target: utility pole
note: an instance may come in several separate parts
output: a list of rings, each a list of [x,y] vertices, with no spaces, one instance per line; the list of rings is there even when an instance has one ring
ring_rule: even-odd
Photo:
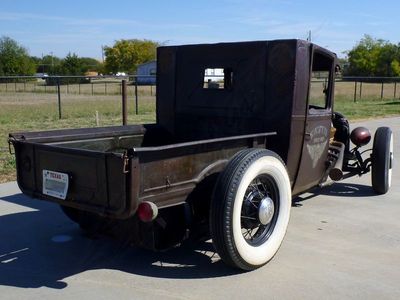
[[[54,73],[54,63],[53,56],[53,52],[52,51],[50,52],[51,56],[51,64],[52,68],[51,69],[53,75]]]
[[[308,33],[307,41],[311,42],[311,30],[309,30]]]
[[[43,57],[43,52],[42,55],[42,72],[44,75],[45,71],[45,65],[43,59],[44,55]]]

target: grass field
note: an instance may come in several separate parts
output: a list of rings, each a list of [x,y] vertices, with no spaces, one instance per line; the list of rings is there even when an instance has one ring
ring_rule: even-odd
[[[96,127],[96,110],[98,114],[98,126],[118,125],[122,124],[121,107],[121,96],[117,95],[112,96],[64,95],[62,98],[62,119],[58,120],[58,111],[57,98],[55,94],[43,93],[0,93],[0,183],[15,180],[15,161],[13,156],[9,154],[7,139],[9,132],[45,130],[63,128]],[[132,96],[128,98],[128,124],[151,123],[155,122],[155,97],[145,91],[141,91],[139,101],[139,114],[135,115],[135,104]]]
[[[81,94],[75,92],[80,88],[76,85],[71,85],[68,91],[62,92],[62,120],[58,119],[57,95],[53,91],[37,92],[5,92],[4,86],[0,87],[0,183],[15,180],[15,161],[13,156],[9,154],[7,141],[8,133],[12,132],[64,128],[92,127],[96,125],[96,110],[99,117],[99,126],[118,125],[122,124],[121,113],[121,98],[116,87],[114,95],[103,95],[99,92],[92,96],[90,90],[87,95],[83,95],[81,86]],[[385,116],[400,115],[400,100],[394,98],[394,85],[387,84],[384,88],[384,98],[380,100],[381,90],[381,84],[363,84],[363,97],[356,102],[353,101],[354,93],[354,83],[348,82],[337,82],[335,90],[335,111],[340,111],[351,120],[373,118]],[[128,109],[128,124],[150,123],[155,121],[155,104],[154,87],[139,87],[139,114],[136,116],[132,88],[129,86]],[[359,89],[356,94],[359,96]]]

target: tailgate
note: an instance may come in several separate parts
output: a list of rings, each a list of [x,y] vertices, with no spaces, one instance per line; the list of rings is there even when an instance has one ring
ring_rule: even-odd
[[[19,186],[23,192],[34,197],[51,201],[68,206],[73,207],[111,217],[122,218],[131,215],[136,208],[131,202],[127,185],[129,175],[125,170],[127,160],[125,154],[65,148],[23,141],[13,141],[16,154],[17,170],[17,178]],[[65,198],[43,193],[43,178],[46,171],[55,174],[61,174],[64,178],[68,176]]]

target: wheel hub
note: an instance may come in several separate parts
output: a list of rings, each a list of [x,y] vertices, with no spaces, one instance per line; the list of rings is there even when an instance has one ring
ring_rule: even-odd
[[[274,214],[274,204],[273,200],[269,197],[268,196],[264,198],[261,201],[258,211],[258,216],[259,220],[262,225],[265,225],[271,222],[272,219]]]

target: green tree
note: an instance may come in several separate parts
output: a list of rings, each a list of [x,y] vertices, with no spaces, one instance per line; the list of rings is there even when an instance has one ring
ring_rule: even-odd
[[[102,65],[100,62],[95,59],[87,57],[79,57],[74,53],[69,53],[64,59],[60,59],[56,57],[47,56],[43,57],[41,61],[46,68],[45,70],[49,69],[52,71],[46,72],[52,75],[71,76],[83,76],[88,71],[101,71]],[[51,85],[58,84],[59,81],[61,84],[72,83],[81,83],[88,82],[89,79],[85,78],[75,78],[71,77],[63,78],[52,78],[50,77],[46,79],[47,84]]]
[[[36,68],[36,72],[38,72],[38,66],[39,66],[41,62],[41,58],[40,58],[36,56],[32,56],[30,57],[33,63],[35,64]]]
[[[391,62],[391,68],[394,74],[397,74],[393,76],[400,76],[399,73],[400,75],[400,64],[398,60],[396,59]]]
[[[53,75],[57,74],[57,72],[61,63],[62,59],[56,56],[52,55],[46,55],[41,58],[35,58],[36,65],[36,69],[37,73],[47,73]]]
[[[81,63],[79,57],[74,53],[68,53],[68,54],[61,62],[59,70],[59,74],[62,75],[73,75],[71,76],[83,75],[81,68]]]
[[[347,58],[338,58],[338,65],[339,63],[341,73],[343,74],[348,66],[349,65],[348,60]]]
[[[100,71],[102,67],[101,63],[95,59],[87,57],[79,57],[74,53],[70,53],[61,61],[60,66],[57,71],[58,71],[60,75],[84,75],[88,71]]]
[[[21,75],[33,75],[35,72],[35,66],[34,62],[30,57],[26,49],[18,44],[15,40],[5,36],[0,38],[0,75],[10,76]]]
[[[81,57],[80,59],[79,57],[81,68],[81,73],[83,74],[88,71],[91,71],[102,72],[102,63],[101,63],[97,60],[93,58],[87,57]]]
[[[69,53],[65,58],[61,60],[60,64],[54,67],[52,74],[56,75],[69,76],[79,76],[83,75],[81,59],[74,53]],[[70,83],[87,82],[86,78],[79,78],[69,77],[65,78],[48,77],[45,82],[49,85],[54,85],[59,83],[64,84]]]
[[[400,50],[398,46],[390,43],[386,43],[380,48],[379,54],[377,58],[376,69],[376,74],[379,76],[400,76],[400,71],[399,73],[397,68],[400,57]]]
[[[112,47],[105,47],[104,50],[106,58],[105,61],[105,68],[106,72],[115,73],[121,71],[127,72],[131,74],[135,72],[139,64],[153,60],[156,56],[156,48],[161,45],[157,42],[149,40],[144,40],[134,39],[126,40],[122,39],[115,42]]]
[[[0,59],[0,76],[4,76],[4,69],[3,71],[4,67],[2,61],[2,59]]]
[[[400,49],[399,45],[395,45],[381,39],[375,39],[368,35],[365,35],[355,47],[348,52],[348,66],[346,69],[345,75],[358,76],[400,76],[399,64],[400,60]]]

